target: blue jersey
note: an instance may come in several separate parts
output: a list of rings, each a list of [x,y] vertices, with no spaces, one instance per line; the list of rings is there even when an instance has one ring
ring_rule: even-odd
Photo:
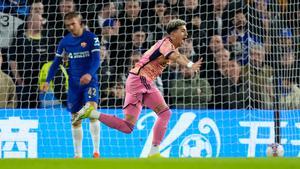
[[[89,73],[92,77],[91,83],[98,83],[97,71],[100,65],[100,45],[98,37],[93,33],[88,31],[84,31],[82,35],[78,37],[74,37],[71,33],[67,35],[60,41],[56,54],[54,61],[51,67],[47,79],[49,83],[55,74],[57,69],[61,63],[65,54],[68,58],[69,66],[68,70],[70,87],[80,87],[80,78],[85,74]]]
[[[82,35],[78,37],[75,37],[71,34],[69,34],[62,39],[59,44],[54,61],[49,70],[46,82],[49,83],[54,76],[60,64],[62,63],[64,56],[68,56],[69,67],[68,72],[69,78],[68,103],[68,109],[73,113],[79,111],[85,103],[91,101],[98,102],[99,93],[98,92],[98,80],[97,71],[100,65],[100,45],[99,40],[96,35],[88,31],[84,31]],[[92,78],[89,84],[85,85],[80,85],[80,78],[86,74],[91,74]]]

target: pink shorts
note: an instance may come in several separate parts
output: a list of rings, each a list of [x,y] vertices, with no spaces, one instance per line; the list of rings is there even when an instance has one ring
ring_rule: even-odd
[[[126,93],[125,100],[123,108],[125,108],[130,104],[136,104],[139,102],[143,103],[143,97],[148,94],[153,93],[157,93],[157,97],[163,98],[162,97],[160,92],[157,88],[153,81],[148,81],[145,77],[136,75],[129,73],[129,75],[126,81],[126,88],[125,86]]]

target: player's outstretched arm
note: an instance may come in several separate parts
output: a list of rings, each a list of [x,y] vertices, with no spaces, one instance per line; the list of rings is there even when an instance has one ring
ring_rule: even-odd
[[[169,59],[173,60],[174,61],[180,65],[185,66],[191,69],[196,72],[198,72],[201,66],[203,58],[200,58],[197,62],[193,63],[192,61],[188,60],[186,56],[185,55],[181,55],[178,51],[174,51],[171,55],[170,53]]]

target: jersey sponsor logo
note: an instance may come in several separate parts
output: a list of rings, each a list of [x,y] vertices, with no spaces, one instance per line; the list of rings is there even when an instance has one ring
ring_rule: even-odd
[[[90,57],[90,55],[89,51],[85,51],[83,52],[78,52],[70,53],[68,54],[68,58],[74,59],[79,58],[83,58]]]
[[[86,42],[81,42],[81,47],[84,48],[88,45],[87,44]]]

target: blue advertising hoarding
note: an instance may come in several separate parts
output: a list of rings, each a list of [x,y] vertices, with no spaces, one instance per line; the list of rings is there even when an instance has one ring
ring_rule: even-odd
[[[256,110],[172,110],[173,113],[164,139],[160,147],[161,155],[168,157],[265,157],[267,145],[274,142],[275,135],[274,128],[274,111]],[[70,114],[66,110],[60,109],[2,109],[0,112],[0,158],[70,158],[74,157],[71,130]],[[101,156],[111,158],[133,157],[137,158],[142,157],[146,157],[150,149],[152,138],[152,128],[157,116],[150,110],[145,109],[141,114],[132,134],[124,134],[101,124],[100,148]],[[300,111],[281,111],[281,139],[285,152],[284,156],[291,157],[295,157],[300,156]],[[89,127],[88,120],[83,120],[84,135],[83,146],[83,157],[91,157],[93,150],[92,142],[88,128]],[[123,116],[122,110],[118,109],[103,109],[102,112],[112,114],[122,118]]]

